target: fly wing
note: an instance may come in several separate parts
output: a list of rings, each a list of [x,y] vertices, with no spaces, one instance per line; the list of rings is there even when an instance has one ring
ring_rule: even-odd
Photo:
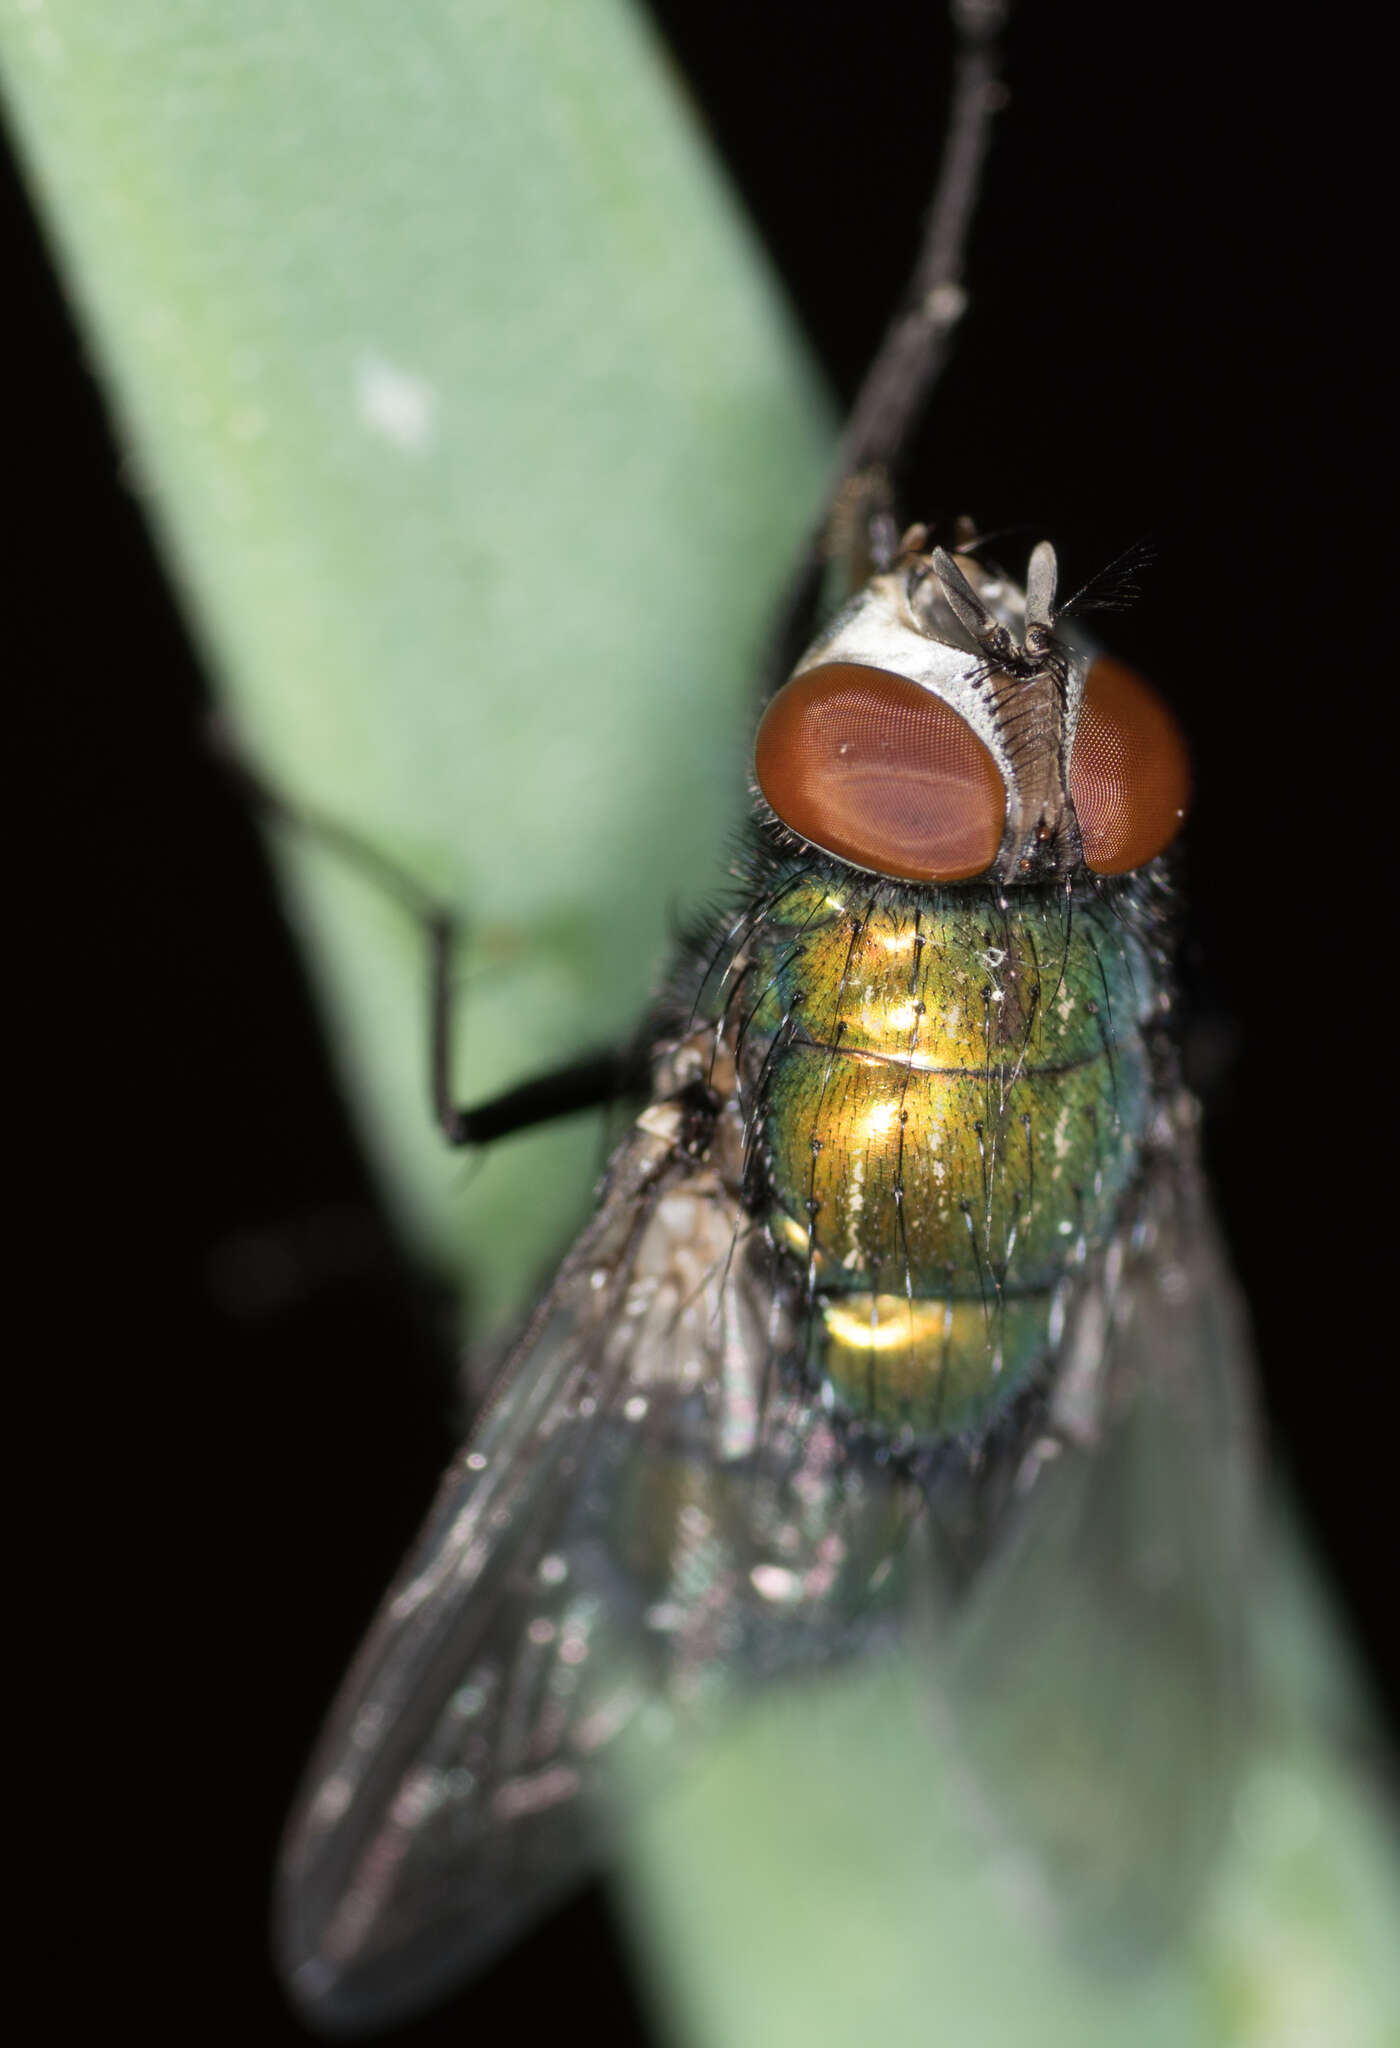
[[[906,1499],[879,1468],[852,1466],[822,1415],[774,1383],[773,1358],[788,1342],[770,1277],[731,1188],[664,1138],[640,1127],[619,1153],[602,1203],[512,1357],[486,1419],[456,1461],[335,1705],[286,1845],[278,1899],[279,1946],[291,1988],[321,2027],[348,2033],[379,2026],[425,2003],[467,1974],[597,1856],[597,1827],[712,1726],[744,1681],[845,1651],[879,1631],[906,1565]]]
[[[1198,1899],[1226,1824],[1241,1738],[1247,1725],[1247,1632],[1255,1454],[1245,1318],[1194,1166],[1156,1188],[1135,1245],[1086,1304],[1059,1382],[1060,1430],[1027,1459],[1021,1504],[944,1651],[945,1693],[958,1742],[971,1764],[974,1795],[994,1828],[1027,1850],[1052,1922],[1074,1947],[1108,1964],[1131,1961],[1169,1937]]]

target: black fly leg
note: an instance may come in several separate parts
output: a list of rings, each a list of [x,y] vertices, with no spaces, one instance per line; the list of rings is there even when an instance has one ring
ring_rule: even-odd
[[[871,468],[894,472],[947,358],[949,343],[967,303],[962,281],[967,242],[993,119],[1004,99],[996,40],[1007,12],[1002,0],[955,0],[951,10],[957,42],[950,109],[938,175],[915,265],[902,302],[888,327],[855,400],[840,446],[829,507],[845,480]]]
[[[461,933],[459,922],[437,905],[427,917],[419,913],[429,939],[431,1040],[430,1065],[433,1114],[445,1139],[452,1147],[482,1146],[536,1125],[607,1106],[645,1091],[649,1065],[642,1047],[605,1048],[521,1083],[468,1109],[455,1104],[452,1085],[451,1057],[455,1008],[453,958]]]
[[[845,477],[836,492],[827,515],[824,546],[828,563],[838,576],[837,603],[859,590],[874,575],[890,569],[900,552],[901,530],[895,506],[893,484],[888,466],[876,464]]]
[[[401,906],[423,931],[428,947],[430,1036],[429,1071],[432,1112],[445,1140],[454,1147],[480,1146],[541,1123],[602,1107],[645,1091],[648,1066],[642,1048],[603,1049],[511,1088],[471,1108],[455,1103],[451,1070],[455,1006],[453,964],[462,933],[461,921],[407,870],[342,822],[294,804],[262,782],[216,727],[210,740],[227,772],[235,778],[258,814],[297,832],[328,851]]]
[[[764,675],[764,698],[779,688],[813,633],[832,561],[848,562],[852,572],[888,567],[897,552],[899,530],[893,509],[898,467],[946,361],[950,341],[967,303],[962,281],[968,236],[994,117],[1004,101],[997,41],[1007,13],[1006,0],[951,0],[956,49],[949,115],[935,188],[909,284],[857,394],[840,442],[820,514],[776,618]]]

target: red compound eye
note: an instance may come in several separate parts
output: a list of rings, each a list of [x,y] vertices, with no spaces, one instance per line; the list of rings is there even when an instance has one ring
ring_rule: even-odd
[[[1128,668],[1111,659],[1099,658],[1090,667],[1070,764],[1068,789],[1077,812],[1086,866],[1101,874],[1125,873],[1144,864],[1174,841],[1186,814],[1190,796],[1190,768],[1184,740],[1172,714],[1150,685]]]
[[[882,670],[849,664],[831,664],[805,672],[782,687],[765,711],[756,742],[755,767],[759,788],[779,819],[811,843],[871,871],[910,881],[953,881],[981,874],[998,852],[1005,818],[1005,790],[990,751],[956,712],[916,684]]]

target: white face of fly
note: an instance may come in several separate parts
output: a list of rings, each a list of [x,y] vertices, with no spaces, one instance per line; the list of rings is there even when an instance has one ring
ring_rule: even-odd
[[[1006,787],[1005,823],[989,878],[1010,882],[1043,881],[1081,866],[1079,834],[1066,774],[1083,699],[1089,656],[1053,631],[1055,556],[1047,542],[1032,553],[1026,588],[964,555],[906,550],[889,570],[876,574],[832,620],[797,663],[794,676],[839,662],[903,677],[951,707],[986,747]]]

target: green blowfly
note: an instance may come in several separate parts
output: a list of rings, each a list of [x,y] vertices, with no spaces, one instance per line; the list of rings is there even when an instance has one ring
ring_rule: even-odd
[[[726,917],[687,942],[634,1054],[588,1062],[473,1111],[456,1108],[447,1067],[450,921],[425,908],[437,968],[432,1087],[445,1137],[466,1144],[588,1100],[636,1098],[594,1213],[519,1337],[334,1705],[285,1843],[277,1912],[281,1963],[298,2004],[328,2031],[365,2031],[427,2004],[477,1967],[595,1861],[624,1795],[683,1760],[754,1687],[915,1642],[975,1772],[1040,1864],[1066,1924],[1123,1946],[1160,1941],[1189,1909],[1218,1842],[1241,1707],[1252,1440],[1243,1318],[1210,1214],[1174,1031],[1172,846],[1189,804],[1187,756],[1171,715],[1147,684],[1094,647],[1057,601],[1054,549],[1037,545],[1020,584],[996,567],[968,523],[939,539],[894,519],[891,478],[963,306],[960,269],[998,84],[995,3],[957,0],[958,59],[944,159],[913,281],[859,395],[813,543],[781,616],[756,744],[745,886]]]

